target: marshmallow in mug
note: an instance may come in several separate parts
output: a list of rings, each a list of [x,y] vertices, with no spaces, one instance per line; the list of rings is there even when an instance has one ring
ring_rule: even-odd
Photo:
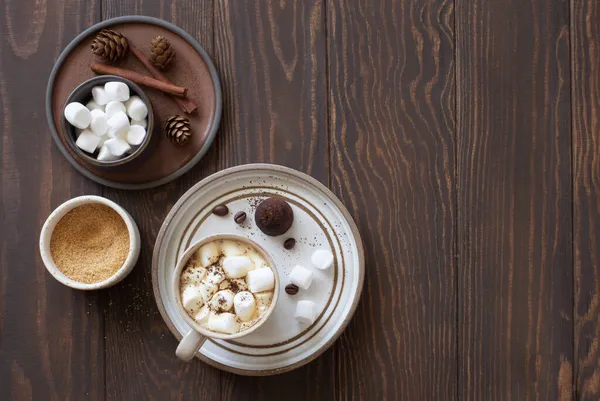
[[[241,321],[246,322],[252,319],[252,317],[256,309],[256,301],[253,294],[248,291],[241,291],[235,295],[233,304],[235,312]]]
[[[275,280],[275,275],[262,256],[251,246],[237,241],[227,240],[217,240],[203,245],[190,257],[180,277],[181,301],[188,315],[200,325],[212,331],[228,334],[240,332],[254,325],[268,311],[273,299]]]
[[[92,99],[84,105],[77,102],[70,103],[65,107],[64,114],[66,120],[73,126],[82,131],[78,136],[76,146],[88,153],[95,154],[97,159],[101,161],[113,161],[123,157],[130,153],[138,146],[142,144],[147,134],[147,120],[148,108],[139,96],[130,96],[129,86],[123,82],[111,81],[102,86],[97,86],[91,89]],[[98,139],[91,137],[90,134],[96,135]]]
[[[249,271],[246,278],[249,290],[254,293],[268,291],[274,289],[275,280],[273,272],[268,266],[261,268]]]

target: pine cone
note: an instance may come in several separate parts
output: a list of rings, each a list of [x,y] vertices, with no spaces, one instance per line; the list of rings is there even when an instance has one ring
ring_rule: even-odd
[[[92,53],[106,61],[115,62],[124,58],[128,50],[128,40],[119,32],[108,29],[103,29],[96,36],[91,46]]]
[[[178,115],[168,118],[165,127],[167,137],[173,142],[179,145],[185,145],[188,141],[192,133],[189,120],[185,117]]]
[[[166,68],[171,62],[175,56],[175,52],[166,37],[161,36],[156,36],[151,42],[149,60],[156,66],[162,69]]]

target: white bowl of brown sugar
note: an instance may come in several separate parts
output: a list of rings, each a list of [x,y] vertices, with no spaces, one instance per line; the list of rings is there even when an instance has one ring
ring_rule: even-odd
[[[136,223],[126,210],[114,202],[102,197],[89,195],[74,198],[57,207],[47,219],[41,231],[39,244],[41,256],[46,268],[58,281],[74,289],[93,290],[110,287],[124,279],[131,271],[138,260],[140,249],[140,235]]]

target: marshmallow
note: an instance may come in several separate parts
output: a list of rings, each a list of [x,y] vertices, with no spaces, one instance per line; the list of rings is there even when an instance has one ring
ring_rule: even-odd
[[[107,117],[105,113],[98,109],[91,110],[92,119],[91,120],[90,128],[93,133],[98,136],[104,136],[108,131]]]
[[[104,144],[108,149],[112,155],[117,157],[122,156],[126,153],[130,151],[131,149],[130,145],[124,140],[119,138],[112,138],[107,140]]]
[[[112,161],[117,159],[118,158],[111,153],[106,145],[104,145],[105,139],[104,140],[105,136],[100,139],[101,144],[99,144],[100,148],[99,155],[98,153],[97,160],[102,161]]]
[[[246,253],[246,254],[254,263],[255,264],[255,268],[260,268],[265,266],[265,263],[264,258],[255,251],[251,250]]]
[[[300,322],[306,324],[312,324],[316,317],[316,306],[314,302],[306,300],[302,300],[297,303],[295,314],[295,318]]]
[[[256,308],[256,302],[254,297],[252,293],[247,291],[241,291],[235,295],[234,300],[234,309],[236,314],[241,321],[246,322],[252,319]]]
[[[108,102],[112,100],[108,94],[106,93],[104,88],[99,86],[97,86],[92,88],[92,94],[93,100],[97,105],[102,106],[106,105]]]
[[[125,137],[126,141],[131,145],[137,146],[141,145],[146,135],[146,131],[143,127],[136,125],[132,125],[134,126],[130,126]]]
[[[147,128],[147,120],[145,119],[140,120],[136,120],[132,119],[130,125],[135,125],[140,126],[144,128]]]
[[[300,265],[296,265],[292,270],[289,276],[290,282],[305,290],[309,288],[312,281],[313,275],[312,271]]]
[[[240,278],[245,276],[248,272],[254,268],[254,264],[251,259],[246,256],[229,256],[224,258],[222,262],[223,268],[227,276],[231,278]]]
[[[217,262],[220,256],[220,252],[216,243],[214,242],[209,242],[201,247],[198,252],[199,256],[200,263],[202,267],[206,267],[211,265]]]
[[[111,128],[110,127],[106,135],[110,138],[119,138],[125,140],[127,132],[128,132],[128,128],[118,131]]]
[[[213,331],[227,334],[231,334],[236,333],[239,329],[239,323],[235,315],[231,313],[223,313],[221,314],[211,314],[208,320],[207,324],[207,328]]]
[[[203,281],[197,286],[200,290],[203,299],[205,303],[208,303],[210,299],[216,291],[217,289],[217,285],[210,282]]]
[[[200,309],[204,304],[204,300],[198,286],[190,285],[185,287],[181,295],[181,301],[184,308],[187,311],[192,314],[196,311]]]
[[[217,286],[222,282],[224,281],[226,277],[224,271],[220,268],[210,268],[207,276],[206,281],[210,282]]]
[[[238,278],[240,279],[232,279],[228,281],[230,281],[230,285],[235,285],[239,291],[245,291],[248,289],[247,286],[246,281],[242,278]]]
[[[254,293],[272,290],[275,284],[275,279],[273,271],[267,267],[256,269],[248,272],[246,279],[249,290]]]
[[[86,108],[83,104],[76,102],[72,102],[67,105],[64,110],[64,115],[66,119],[69,123],[77,128],[84,129],[88,127],[90,123],[92,118],[90,110]]]
[[[105,112],[108,118],[112,117],[115,114],[121,110],[124,114],[126,111],[125,105],[122,102],[113,100],[106,104],[105,108]]]
[[[126,110],[128,115],[134,120],[144,120],[148,113],[148,109],[146,105],[139,96],[132,96],[125,104]]]
[[[86,109],[87,108],[91,111],[95,110],[99,110],[103,112],[104,112],[105,108],[103,105],[101,105],[97,104],[94,100],[90,100],[86,105]]]
[[[181,277],[181,281],[184,282],[190,282],[198,284],[205,277],[206,273],[206,269],[196,266],[192,268],[186,268],[182,274]]]
[[[108,82],[104,85],[104,89],[106,93],[110,98],[110,100],[113,100],[122,102],[127,101],[130,97],[130,91],[128,85],[122,82],[114,81],[110,81],[112,82]]]
[[[221,251],[225,257],[234,256],[238,256],[243,254],[244,253],[244,249],[235,242],[234,241],[224,240],[221,244]]]
[[[211,302],[211,308],[216,311],[220,312],[229,311],[231,310],[234,304],[234,293],[230,290],[220,290],[212,297]]]
[[[103,110],[98,109],[94,109],[90,111],[90,113],[93,121],[94,117],[102,116],[106,116],[106,115]]]
[[[195,315],[194,319],[197,323],[202,325],[206,325],[210,316],[210,310],[207,305],[205,305],[200,308],[199,312]]]
[[[254,294],[257,303],[259,314],[261,314],[265,312],[269,307],[272,301],[273,297],[273,292],[264,292],[262,293],[258,293]]]
[[[311,261],[314,266],[322,270],[328,269],[333,263],[334,257],[332,253],[328,250],[316,250],[311,257]]]
[[[100,141],[100,138],[92,133],[92,132],[88,130],[84,130],[78,137],[76,142],[76,146],[86,152],[90,153],[94,153]]]
[[[108,124],[109,130],[108,134],[113,138],[120,136],[122,134],[126,134],[129,127],[129,120],[124,112],[120,111],[114,114],[109,118],[107,122]]]

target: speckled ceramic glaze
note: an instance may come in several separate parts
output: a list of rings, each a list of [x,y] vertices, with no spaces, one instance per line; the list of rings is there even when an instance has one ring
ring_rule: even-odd
[[[360,235],[348,212],[339,200],[324,186],[316,180],[302,173],[280,166],[264,164],[253,164],[231,168],[212,175],[194,186],[178,201],[165,220],[156,241],[152,268],[154,292],[159,309],[169,328],[178,339],[189,330],[189,326],[178,311],[171,283],[177,261],[190,244],[207,235],[222,233],[232,233],[246,236],[264,248],[275,259],[280,279],[280,297],[274,312],[266,323],[253,333],[235,341],[208,340],[196,356],[214,366],[234,373],[250,375],[267,375],[285,372],[306,364],[324,352],[339,336],[348,323],[356,308],[362,290],[364,277],[364,256]],[[284,236],[272,237],[263,234],[254,223],[254,210],[261,200],[276,195],[285,198],[293,208],[295,218],[292,228]],[[296,263],[311,268],[315,276],[309,290],[301,290],[294,296],[285,293],[284,286],[289,283],[288,276]],[[304,325],[294,319],[296,303],[300,300],[311,300],[317,304],[318,316],[313,325]],[[316,249],[330,249],[335,257],[334,266],[324,271],[311,267],[310,257]],[[218,204],[227,204],[230,214],[220,218],[210,212]],[[235,224],[233,217],[237,211],[245,211],[248,217],[242,225]],[[283,242],[293,236],[298,242],[293,250],[284,249]]]

